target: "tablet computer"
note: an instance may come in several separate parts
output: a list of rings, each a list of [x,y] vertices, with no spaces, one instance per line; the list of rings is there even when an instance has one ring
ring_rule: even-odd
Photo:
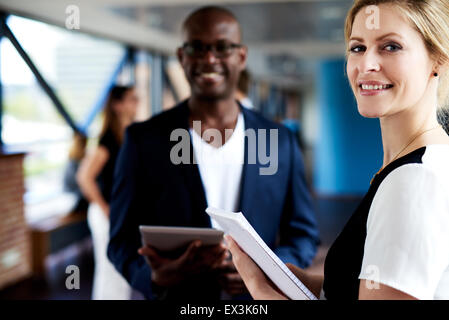
[[[176,227],[156,226],[147,226],[143,225],[139,227],[142,239],[142,243],[153,247],[159,251],[175,251],[175,250],[187,247],[193,240],[200,240],[204,246],[213,245],[217,245],[223,240],[223,231],[211,228]]]

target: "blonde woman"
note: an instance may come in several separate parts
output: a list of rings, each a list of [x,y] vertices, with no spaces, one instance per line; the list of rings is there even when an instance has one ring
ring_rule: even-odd
[[[95,265],[92,299],[97,300],[126,300],[131,298],[131,288],[126,281],[114,267],[107,257],[107,247],[109,240],[109,205],[111,198],[115,163],[123,138],[126,127],[132,123],[135,117],[137,108],[137,97],[133,87],[121,86],[116,86],[111,89],[104,110],[104,118],[99,143],[92,155],[83,161],[77,175],[77,180],[83,193],[90,202],[88,213],[88,222],[91,232],[93,241]]]
[[[329,299],[449,299],[449,137],[437,120],[438,108],[446,104],[448,89],[449,39],[449,0],[357,0],[347,15],[345,34],[348,52],[347,57],[347,75],[357,101],[359,113],[364,117],[379,118],[381,128],[384,158],[382,166],[371,182],[369,191],[328,252],[325,263],[324,276],[312,276],[297,267],[289,266],[292,270],[315,295]],[[257,299],[281,299],[286,298],[276,290],[250,258],[244,253],[232,239],[228,238],[234,262],[250,292]],[[379,13],[379,25],[373,26],[372,13]]]

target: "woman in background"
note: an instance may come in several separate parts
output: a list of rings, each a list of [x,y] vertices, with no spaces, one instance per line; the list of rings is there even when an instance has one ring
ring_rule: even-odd
[[[138,100],[134,88],[125,86],[116,86],[111,89],[104,110],[104,120],[99,139],[99,143],[91,156],[83,160],[77,178],[79,184],[83,193],[90,202],[88,213],[88,222],[92,235],[94,250],[95,268],[93,285],[92,300],[125,300],[131,298],[131,288],[125,280],[114,267],[107,257],[107,247],[109,239],[109,205],[111,198],[115,165],[126,127],[132,123],[136,114]]]
[[[345,35],[347,46],[347,75],[356,99],[359,113],[367,118],[380,118],[384,158],[382,166],[373,179],[367,194],[329,250],[325,261],[324,276],[313,276],[298,267],[290,266],[293,273],[317,296],[334,299],[449,299],[449,136],[438,122],[439,108],[447,106],[449,69],[449,0],[356,0],[346,19]],[[257,299],[286,299],[273,286],[258,267],[229,236],[229,245],[235,265],[253,297]]]
[[[80,133],[75,133],[73,139],[72,144],[69,151],[68,161],[64,171],[64,176],[63,181],[64,191],[72,193],[75,197],[75,201],[73,207],[71,208],[71,212],[82,212],[87,211],[89,202],[85,198],[81,191],[76,178],[78,170],[80,166],[81,162],[85,156],[85,154],[87,143],[87,137],[86,137]]]

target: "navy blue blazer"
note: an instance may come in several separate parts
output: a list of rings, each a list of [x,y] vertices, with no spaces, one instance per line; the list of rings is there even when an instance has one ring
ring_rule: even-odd
[[[179,142],[170,140],[170,133],[177,128],[189,129],[189,108],[186,100],[174,108],[157,115],[147,121],[131,125],[126,131],[125,140],[118,157],[115,173],[110,215],[110,240],[108,248],[108,256],[120,273],[127,279],[131,286],[144,294],[147,299],[156,298],[156,288],[151,286],[151,269],[142,256],[138,255],[137,250],[142,245],[138,225],[149,225],[211,227],[209,216],[205,212],[207,205],[205,194],[197,164],[173,164],[170,159],[170,149]],[[278,171],[272,175],[259,175],[259,168],[269,166],[261,164],[257,156],[257,163],[248,163],[248,142],[245,137],[245,162],[243,167],[240,200],[240,210],[262,238],[284,262],[289,262],[301,267],[307,267],[315,256],[319,240],[310,194],[305,181],[303,160],[297,143],[292,133],[286,128],[264,118],[257,113],[241,107],[245,123],[245,129],[266,129],[269,138],[269,129],[278,129]],[[166,298],[187,298],[218,299],[220,290],[219,286],[213,275],[202,274],[196,279],[192,279],[175,288],[171,288]],[[193,159],[193,148],[190,142],[190,155]]]

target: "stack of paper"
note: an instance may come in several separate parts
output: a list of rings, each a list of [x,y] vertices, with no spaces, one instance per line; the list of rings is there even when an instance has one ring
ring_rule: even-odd
[[[271,280],[285,295],[291,299],[300,300],[318,300],[310,291],[289,269],[275,254],[267,245],[245,218],[241,212],[235,213],[213,208],[207,208],[206,211],[210,217],[214,219],[227,234],[231,235],[241,248],[249,255]]]

